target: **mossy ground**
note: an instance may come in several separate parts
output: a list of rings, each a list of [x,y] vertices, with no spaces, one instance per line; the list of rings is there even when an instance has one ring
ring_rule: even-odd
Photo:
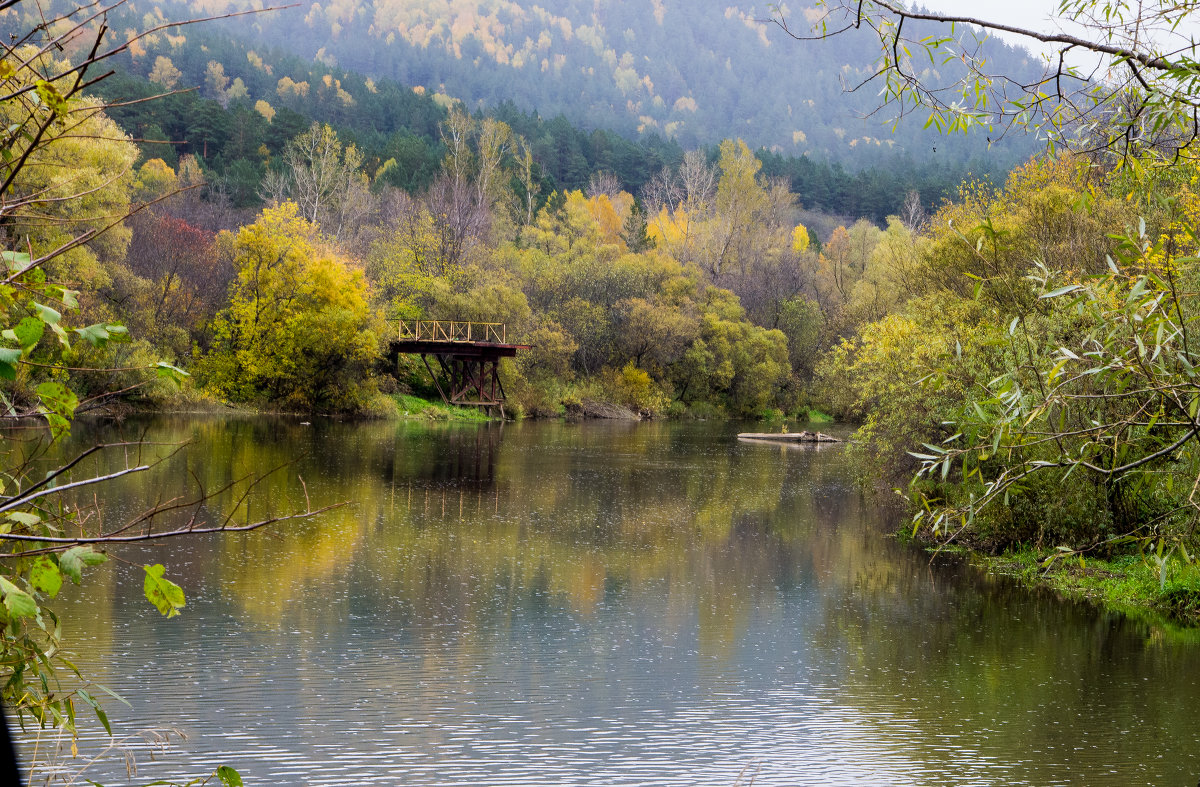
[[[1188,627],[1200,641],[1200,565],[1173,558],[1167,561],[1164,573],[1150,555],[1132,554],[1107,559],[1071,557],[1055,559],[1047,565],[1048,554],[1028,550],[995,556],[977,555],[975,560],[991,573],[1014,577],[1024,584],[1051,588],[1067,597],[1088,600],[1151,622],[1164,624],[1173,628]]]

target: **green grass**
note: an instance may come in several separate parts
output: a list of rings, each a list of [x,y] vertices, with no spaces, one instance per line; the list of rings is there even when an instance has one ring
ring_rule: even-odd
[[[815,408],[801,408],[790,415],[785,414],[782,410],[774,408],[765,408],[757,413],[757,419],[768,422],[784,422],[802,424],[826,424],[835,422],[834,417]]]
[[[452,406],[406,394],[397,394],[392,397],[396,403],[400,417],[409,419],[422,420],[485,422],[492,420],[481,408]]]
[[[1151,557],[1137,554],[1119,556],[1108,560],[1074,557],[1060,558],[1046,566],[1047,555],[1029,549],[993,557],[980,555],[978,559],[990,573],[1012,577],[1029,586],[1048,587],[1069,598],[1088,600],[1104,607],[1116,610],[1157,625],[1187,639],[1200,642],[1200,565],[1175,558],[1167,562],[1164,576]]]

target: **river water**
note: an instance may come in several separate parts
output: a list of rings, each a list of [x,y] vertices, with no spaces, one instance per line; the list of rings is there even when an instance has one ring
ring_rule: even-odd
[[[76,427],[76,442],[138,438],[190,447],[105,491],[104,515],[110,523],[200,486],[211,492],[242,475],[282,466],[241,505],[233,493],[216,494],[201,519],[244,522],[314,504],[353,502],[316,520],[277,523],[265,531],[127,548],[60,599],[67,640],[86,674],[129,700],[106,703],[118,739],[137,760],[137,780],[113,751],[82,774],[108,786],[203,774],[222,762],[237,767],[249,785],[1054,785],[1195,785],[1200,778],[1200,647],[1196,638],[990,580],[951,559],[936,560],[891,538],[896,515],[857,491],[840,446],[804,449],[736,441],[737,424],[528,423],[501,425],[350,424],[267,419],[176,418]],[[182,616],[164,620],[141,596],[142,564],[162,562],[188,595]],[[157,754],[137,733],[171,727],[188,735]],[[108,738],[91,718],[82,723],[81,754],[96,753]],[[118,449],[88,468],[108,471],[139,460],[133,449]],[[32,732],[22,736],[21,753],[31,754]],[[82,757],[60,765],[78,771]]]

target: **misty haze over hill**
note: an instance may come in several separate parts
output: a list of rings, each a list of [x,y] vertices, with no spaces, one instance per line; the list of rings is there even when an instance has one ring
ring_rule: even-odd
[[[831,42],[796,41],[767,20],[767,4],[732,5],[729,0],[566,0],[547,8],[526,0],[334,0],[229,23],[231,31],[324,63],[459,98],[472,107],[488,109],[508,100],[548,118],[560,114],[585,127],[611,129],[625,135],[660,134],[690,149],[732,136],[786,155],[808,155],[857,167],[880,164],[898,155],[958,163],[981,157],[1014,161],[1035,150],[1035,141],[1025,137],[1004,139],[990,150],[984,133],[944,138],[922,128],[924,117],[911,116],[894,131],[885,113],[872,114],[879,102],[875,83],[850,94],[844,89],[871,76],[877,45],[868,34],[845,35]],[[1042,72],[1042,62],[1027,52],[992,39],[987,45],[996,70],[1032,78]],[[173,16],[250,8],[257,0],[203,0],[161,6]],[[788,18],[795,24],[804,18],[804,10],[792,10]],[[940,76],[931,67],[921,76],[935,83]]]

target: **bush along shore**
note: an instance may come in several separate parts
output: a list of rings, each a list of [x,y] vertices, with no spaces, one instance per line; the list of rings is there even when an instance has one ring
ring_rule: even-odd
[[[902,490],[912,516],[906,528],[914,537],[942,547],[962,546],[996,558],[1011,573],[1110,604],[1139,606],[1194,623],[1199,602],[1195,559],[1200,550],[1200,394],[1193,383],[1198,357],[1194,323],[1200,315],[1199,172],[1194,162],[1168,168],[1130,167],[1107,171],[1088,160],[1062,157],[1033,162],[1013,173],[1004,187],[965,186],[960,199],[944,207],[915,238],[891,254],[879,289],[893,300],[817,362],[815,391],[837,416],[861,423],[850,450],[863,477]]]

